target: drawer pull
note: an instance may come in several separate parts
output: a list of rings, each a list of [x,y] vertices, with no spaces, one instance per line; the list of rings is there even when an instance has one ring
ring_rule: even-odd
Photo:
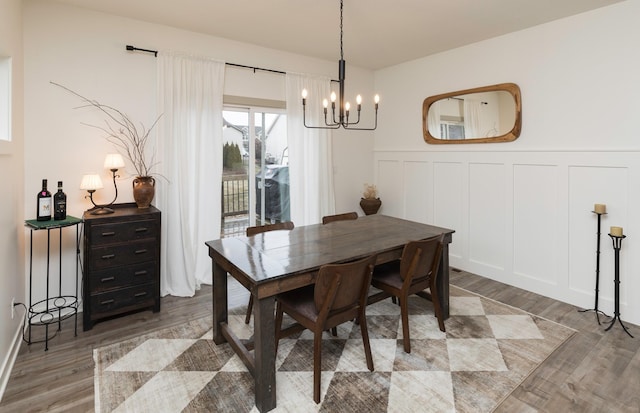
[[[147,253],[149,251],[146,249],[139,249],[141,250],[137,250],[133,253],[137,254],[135,255]]]
[[[108,282],[116,280],[114,279],[116,278],[112,276],[110,277],[106,277],[101,279],[100,281],[104,283],[104,282]]]
[[[141,228],[136,228],[135,231],[136,233],[147,232],[148,230],[148,228],[146,227],[139,227]]]
[[[108,232],[102,232],[102,236],[112,236],[116,234],[115,231],[112,231]]]
[[[106,254],[108,255],[104,255],[100,258],[105,259],[111,259],[115,258],[115,254]]]
[[[139,292],[141,293],[137,293],[133,296],[138,297],[142,297],[147,295],[147,292]]]
[[[134,276],[140,276],[145,275],[147,274],[147,270],[142,270],[134,272]]]
[[[114,299],[111,299],[103,301],[99,304],[103,305],[107,305],[112,304],[116,301]]]

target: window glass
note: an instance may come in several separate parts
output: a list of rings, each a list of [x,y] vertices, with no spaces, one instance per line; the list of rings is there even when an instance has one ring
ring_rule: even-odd
[[[286,115],[284,110],[256,108],[251,107],[247,108],[226,106],[223,112],[223,145],[222,226],[221,237],[239,236],[244,235],[248,226],[262,225],[290,220],[289,199],[289,177],[286,126]]]
[[[441,130],[440,131],[440,135],[442,139],[453,140],[457,140],[464,139],[465,135],[464,129],[464,125],[462,122],[442,121],[440,125]]]

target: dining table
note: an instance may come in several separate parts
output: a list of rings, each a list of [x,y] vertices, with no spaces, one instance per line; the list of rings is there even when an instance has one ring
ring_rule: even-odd
[[[301,226],[288,230],[266,232],[249,237],[222,238],[206,242],[212,262],[213,286],[213,340],[217,345],[228,343],[246,366],[255,381],[255,405],[260,412],[266,412],[276,408],[275,329],[274,311],[276,296],[281,293],[314,284],[319,269],[322,265],[348,262],[377,254],[376,265],[400,258],[405,244],[410,241],[424,239],[439,235],[443,235],[443,245],[436,283],[444,318],[449,317],[449,266],[448,249],[454,230],[375,213],[352,220]],[[250,292],[254,300],[254,328],[252,340],[240,340],[228,325],[228,299],[227,284],[229,275],[235,279]]]

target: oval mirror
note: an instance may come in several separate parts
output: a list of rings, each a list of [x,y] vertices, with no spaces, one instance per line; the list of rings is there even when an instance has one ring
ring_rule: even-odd
[[[473,143],[506,142],[513,141],[519,137],[521,129],[521,97],[519,87],[512,82],[494,85],[431,96],[424,100],[422,113],[423,131],[425,142],[432,144],[452,144]]]

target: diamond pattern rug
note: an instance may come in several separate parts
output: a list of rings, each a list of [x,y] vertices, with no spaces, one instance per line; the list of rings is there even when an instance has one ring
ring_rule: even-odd
[[[307,331],[280,341],[276,363],[277,405],[275,412],[329,412],[333,411],[382,412],[490,412],[557,348],[576,332],[571,329],[451,285],[450,318],[445,321],[446,333],[440,332],[430,302],[415,296],[410,298],[411,354],[403,352],[400,308],[388,299],[367,307],[367,319],[375,370],[371,373],[366,366],[359,326],[347,323],[339,327],[337,338],[325,333],[323,343],[321,403],[316,405],[313,400],[313,336]],[[95,412],[257,412],[254,402],[253,378],[228,344],[216,345],[212,340],[211,317],[205,317],[180,326],[169,328],[94,350],[95,370]],[[251,338],[252,325],[244,325],[244,307],[229,311],[229,324],[240,338]]]

